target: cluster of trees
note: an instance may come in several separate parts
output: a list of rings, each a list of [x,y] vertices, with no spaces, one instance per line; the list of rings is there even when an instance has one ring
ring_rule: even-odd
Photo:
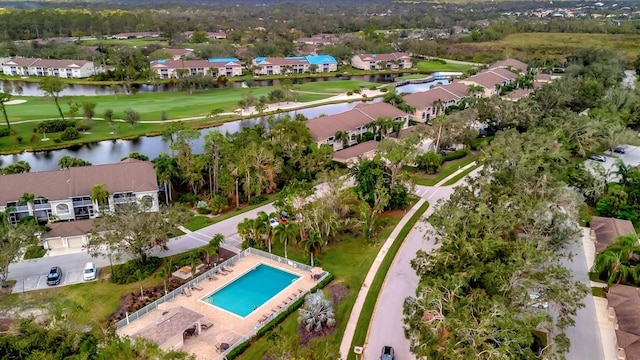
[[[623,284],[635,286],[640,285],[640,248],[637,237],[634,233],[633,235],[622,236],[600,253],[596,254],[593,271],[597,273],[600,279],[607,282],[608,285],[617,284]]]
[[[421,278],[415,297],[406,298],[404,308],[406,331],[413,351],[417,356],[440,359],[457,357],[534,359],[540,357],[560,357],[569,350],[569,340],[563,332],[572,324],[577,310],[584,306],[582,301],[588,290],[583,284],[574,280],[571,273],[562,265],[562,260],[569,257],[572,244],[580,238],[578,220],[584,197],[594,189],[575,181],[567,187],[568,178],[580,178],[571,174],[583,166],[575,160],[608,147],[631,134],[616,111],[607,110],[615,103],[606,94],[623,90],[617,82],[607,80],[619,78],[619,73],[611,73],[604,67],[610,63],[612,54],[594,51],[595,55],[582,67],[591,67],[590,73],[579,67],[566,78],[548,85],[537,91],[530,99],[511,105],[494,99],[479,110],[481,116],[500,129],[483,160],[484,167],[479,177],[469,180],[468,185],[456,188],[449,201],[440,204],[428,221],[432,227],[431,234],[440,246],[429,253],[420,250],[411,264]],[[536,332],[553,332],[554,345],[547,346],[536,337]],[[582,117],[576,114],[586,108],[574,108],[577,103],[589,103],[595,111]],[[587,99],[580,99],[587,90],[595,94]],[[540,304],[548,304],[550,312],[540,310]],[[584,60],[586,54],[575,54]],[[603,84],[594,89],[594,83]]]

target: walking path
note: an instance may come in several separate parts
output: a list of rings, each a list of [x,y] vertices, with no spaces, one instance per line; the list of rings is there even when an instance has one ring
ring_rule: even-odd
[[[394,229],[379,251],[379,252],[370,268],[358,294],[350,315],[341,344],[340,349],[341,358],[346,359],[351,349],[350,349],[353,339],[358,321],[367,295],[369,291],[369,286],[373,281],[386,254],[395,241],[401,230],[422,205],[426,200],[422,197],[403,217]],[[439,187],[445,183],[470,167],[475,166],[475,161],[463,167],[440,181],[434,187]]]

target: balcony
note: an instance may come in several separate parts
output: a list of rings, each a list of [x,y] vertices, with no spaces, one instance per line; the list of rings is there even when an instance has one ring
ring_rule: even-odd
[[[46,204],[36,204],[35,203],[34,208],[37,212],[37,210],[47,210],[51,209],[51,207],[49,203],[44,203]]]
[[[74,200],[73,203],[73,207],[89,206],[93,206],[93,202],[90,200]]]

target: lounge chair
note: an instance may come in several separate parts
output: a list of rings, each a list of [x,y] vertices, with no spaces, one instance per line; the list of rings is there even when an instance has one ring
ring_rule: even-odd
[[[215,275],[209,274],[211,275],[207,275],[207,279],[211,281],[217,280],[217,277]]]
[[[201,291],[203,290],[203,288],[196,284],[192,284],[191,287],[191,288],[196,290]]]
[[[297,289],[299,295],[300,294],[301,294],[305,292],[305,290],[301,289]]]
[[[233,272],[233,269],[231,269],[227,266],[222,266],[222,269],[225,271],[231,273],[229,272]]]
[[[268,316],[267,315],[263,315],[258,321],[259,324],[261,324],[265,322],[268,318]]]
[[[191,295],[191,290],[190,292],[189,288],[183,288],[182,290],[182,294],[188,297],[192,296]]]
[[[221,275],[225,276],[229,273],[227,272],[223,269],[222,268],[218,270],[218,274],[222,274]]]
[[[215,325],[212,323],[205,323],[201,324],[201,326],[202,331],[203,330],[207,330]]]

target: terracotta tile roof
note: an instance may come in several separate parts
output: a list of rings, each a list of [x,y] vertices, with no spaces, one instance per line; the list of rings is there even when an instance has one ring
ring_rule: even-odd
[[[535,80],[541,82],[548,82],[552,80],[552,76],[550,74],[538,73],[536,76]]]
[[[385,117],[395,118],[398,117],[406,117],[407,114],[389,104],[381,102],[370,104],[359,104],[354,109],[341,113],[333,115],[325,116],[308,120],[306,124],[315,140],[322,141],[334,135],[337,131],[351,131],[363,126],[367,125],[378,118]]]
[[[90,219],[86,220],[68,221],[46,224],[51,230],[47,232],[43,235],[44,239],[59,237],[64,237],[85,235],[91,231],[93,227],[93,220]]]
[[[517,89],[505,95],[505,98],[515,101],[519,100],[530,95],[531,91],[527,89]]]
[[[490,67],[493,68],[505,68],[509,67],[517,69],[522,72],[526,72],[528,68],[527,64],[517,60],[513,59],[508,59],[504,60],[497,61]]]
[[[458,80],[455,81],[450,83],[446,85],[440,85],[435,87],[444,89],[452,94],[461,98],[469,96],[469,85],[467,85],[463,83]]]
[[[618,237],[636,233],[632,223],[628,220],[619,219],[604,217],[593,216],[590,222],[590,228],[596,233],[596,251],[599,252],[603,251],[607,246],[615,241]]]
[[[98,184],[106,184],[106,190],[110,193],[125,191],[141,192],[148,191],[156,191],[158,187],[155,170],[151,162],[128,159],[120,163],[92,166],[74,167],[65,170],[61,170],[4,175],[0,175],[0,206],[4,206],[9,201],[16,201],[25,193],[32,193],[36,196],[41,196],[53,200],[67,199],[74,196],[83,196],[90,195],[92,187]]]
[[[628,360],[640,360],[640,289],[631,286],[623,285],[615,285],[609,289],[607,295],[608,305],[614,309],[616,316],[618,326],[616,334],[618,345],[624,349]]]
[[[434,106],[434,102],[439,100],[445,103],[450,100],[459,100],[461,97],[453,94],[453,93],[444,89],[440,87],[436,87],[428,90],[407,95],[403,97],[406,103],[417,109],[425,109]]]
[[[37,67],[50,68],[79,68],[91,62],[82,60],[63,60],[45,59],[41,59],[36,62],[33,66]]]
[[[516,75],[512,73],[513,77],[512,78],[508,78],[503,75],[493,70],[486,70],[481,72],[466,79],[466,81],[473,82],[488,89],[494,89],[497,84],[501,84],[508,80],[515,79]]]
[[[167,313],[154,324],[152,324],[136,333],[131,337],[142,337],[154,342],[162,347],[166,342],[176,335],[181,334],[186,330],[194,325],[206,316],[188,309],[182,306],[178,306],[167,310]]]
[[[203,68],[207,68],[232,67],[241,67],[242,65],[238,62],[214,62],[207,60],[176,60],[170,59],[168,60],[152,61],[149,66],[153,69],[165,68],[172,69],[178,69]]]
[[[491,72],[510,80],[516,79],[519,75],[507,69],[503,68],[496,68],[494,69],[484,70],[487,72]]]
[[[7,60],[7,61],[2,64],[5,66],[11,66],[9,65],[16,66],[21,66],[26,67],[30,66],[39,60],[40,59],[34,58],[27,58],[18,57],[14,58],[11,58]]]
[[[379,143],[375,140],[371,140],[366,142],[358,144],[336,152],[334,154],[334,159],[345,161],[350,159],[355,158],[369,152],[377,149]]]
[[[393,53],[375,54],[360,54],[356,55],[363,61],[390,61],[402,59],[407,59],[411,57],[406,53],[398,52]]]

